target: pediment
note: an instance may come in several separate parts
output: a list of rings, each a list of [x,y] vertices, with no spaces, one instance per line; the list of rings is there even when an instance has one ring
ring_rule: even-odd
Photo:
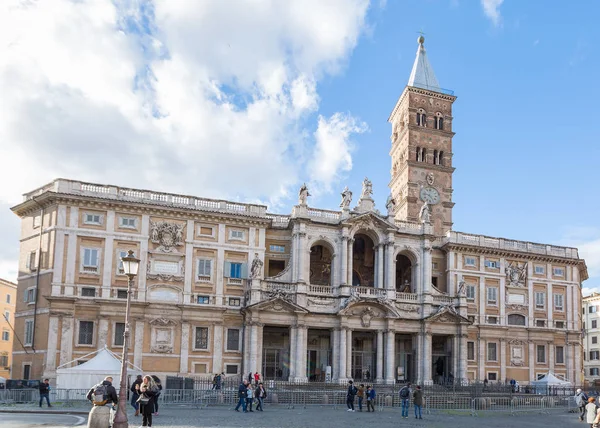
[[[338,313],[338,315],[349,316],[360,316],[363,320],[367,317],[374,318],[399,318],[400,316],[396,308],[395,308],[390,304],[382,299],[375,300],[371,299],[365,299],[359,298],[355,299],[349,298],[343,308]]]
[[[309,311],[293,302],[284,298],[280,297],[275,297],[256,303],[248,307],[249,310],[255,310],[277,312],[302,313],[308,313]]]
[[[343,222],[351,226],[359,227],[384,228],[396,228],[396,226],[385,219],[379,215],[373,212],[369,212],[356,215],[352,216]]]
[[[460,315],[453,306],[449,305],[445,306],[439,306],[439,310],[425,319],[429,322],[449,323],[460,324],[471,324],[471,322],[466,318]]]

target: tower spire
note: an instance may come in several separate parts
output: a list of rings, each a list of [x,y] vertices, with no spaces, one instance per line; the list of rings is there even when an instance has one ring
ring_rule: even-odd
[[[425,37],[421,34],[418,38],[418,48],[414,64],[409,78],[408,85],[409,86],[440,92],[441,89],[432,67],[428,60],[424,46]]]

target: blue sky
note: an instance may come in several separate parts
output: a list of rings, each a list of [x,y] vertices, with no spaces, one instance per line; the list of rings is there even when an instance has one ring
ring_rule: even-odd
[[[0,276],[16,279],[19,220],[7,209],[19,201],[19,195],[58,177],[199,195],[268,203],[274,212],[290,212],[301,182],[311,183],[313,206],[337,209],[345,184],[358,196],[364,176],[372,179],[377,207],[382,210],[388,194],[390,129],[387,118],[409,77],[417,47],[418,30],[425,33],[427,53],[441,86],[455,91],[454,118],[454,230],[580,247],[590,269],[589,289],[600,286],[600,227],[596,218],[599,149],[597,111],[600,30],[595,20],[600,14],[600,2],[579,0],[576,7],[568,3],[504,0],[447,0],[383,1],[351,0],[268,2],[237,0],[235,9],[222,2],[83,2],[56,0],[34,3],[10,0],[0,8],[0,158],[9,160],[0,172],[1,180],[15,184],[0,189]]]

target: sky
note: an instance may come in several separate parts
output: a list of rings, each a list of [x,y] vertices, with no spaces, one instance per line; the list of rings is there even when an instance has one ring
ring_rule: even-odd
[[[0,264],[0,277],[16,281],[20,225],[10,208],[21,201],[22,194],[59,177],[140,188],[268,204],[270,212],[289,213],[296,202],[298,187],[306,181],[312,194],[308,205],[337,210],[344,185],[358,195],[365,176],[372,180],[377,208],[384,210],[390,176],[390,124],[386,121],[408,80],[416,52],[418,32],[424,32],[427,54],[442,88],[453,90],[458,98],[453,107],[454,230],[558,245],[577,246],[587,263],[590,279],[584,283],[584,294],[600,289],[600,224],[597,218],[600,147],[598,115],[600,50],[599,3],[595,1],[562,2],[499,0],[326,0],[135,1],[7,0],[0,2]]]

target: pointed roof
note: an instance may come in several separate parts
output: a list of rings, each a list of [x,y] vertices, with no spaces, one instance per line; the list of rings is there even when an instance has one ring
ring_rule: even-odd
[[[408,85],[409,86],[430,90],[438,92],[442,92],[439,84],[432,67],[428,60],[424,46],[424,37],[421,35],[418,39],[419,46],[417,52],[414,64],[409,78]]]

